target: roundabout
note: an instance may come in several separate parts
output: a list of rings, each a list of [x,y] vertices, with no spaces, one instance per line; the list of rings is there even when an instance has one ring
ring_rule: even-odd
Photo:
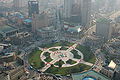
[[[38,69],[42,72],[44,72],[56,74],[56,73],[63,74],[61,73],[64,69],[65,72],[63,72],[64,74],[62,75],[65,75],[69,73],[70,73],[75,71],[67,71],[70,69],[75,69],[76,72],[78,67],[79,70],[77,71],[81,71],[89,69],[93,66],[93,63],[92,63],[85,61],[85,59],[83,58],[85,58],[83,53],[78,49],[77,48],[78,44],[76,43],[72,44],[68,46],[66,45],[62,45],[65,43],[63,42],[62,44],[58,45],[57,46],[55,42],[55,46],[53,46],[46,48],[48,47],[42,48],[43,47],[38,47],[38,50],[42,52],[40,53],[39,54],[40,63],[38,62],[36,62],[36,63],[40,64],[43,66],[39,68]],[[33,65],[32,66],[36,68],[34,62],[35,64],[35,62],[35,61],[32,62],[33,59],[29,60],[29,63]],[[61,72],[58,71],[61,70]],[[41,63],[42,61],[42,64]]]

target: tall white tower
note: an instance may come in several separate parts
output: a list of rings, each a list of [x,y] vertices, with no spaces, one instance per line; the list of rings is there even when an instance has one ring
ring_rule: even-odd
[[[64,11],[65,15],[64,13],[65,18],[70,18],[71,16],[73,3],[75,1],[71,0],[64,0]]]

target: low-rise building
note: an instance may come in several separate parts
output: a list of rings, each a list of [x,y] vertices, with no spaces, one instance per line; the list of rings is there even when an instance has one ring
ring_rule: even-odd
[[[8,21],[9,20],[3,17],[1,18],[0,19],[0,25],[4,25],[7,24]]]
[[[118,65],[113,61],[111,59],[111,63],[110,61],[109,65],[104,65],[100,72],[104,75],[110,78],[111,79],[115,78],[116,75],[118,75],[120,70]],[[116,78],[118,78],[117,76]]]
[[[16,35],[14,34],[18,33],[18,29],[11,27],[7,25],[3,25],[5,26],[0,26],[0,39],[5,38],[9,38],[11,36]]]
[[[80,26],[75,26],[71,27],[68,25],[64,25],[64,28],[63,35],[67,40],[72,39],[74,40],[75,39],[79,40],[81,38],[82,34],[82,27]]]
[[[21,45],[27,42],[28,41],[32,40],[32,34],[28,32],[20,32],[22,33],[17,33],[17,34],[9,38],[9,42],[12,44],[19,45]]]
[[[10,80],[10,78],[8,74],[6,73],[0,73],[0,79],[3,80]]]
[[[24,63],[22,59],[18,57],[17,58],[15,61],[7,63],[1,64],[0,67],[1,71],[0,69],[1,72],[0,73],[0,80],[26,80],[26,77],[24,67]]]
[[[108,67],[103,67],[101,71],[100,72],[104,75],[112,79],[114,75],[114,73],[115,73],[113,69],[111,69]]]
[[[82,73],[76,73],[72,74],[72,79],[75,80],[110,80],[110,79],[101,74],[94,71],[94,70],[90,70]]]
[[[4,52],[9,49],[10,51],[11,47],[11,44],[4,44],[0,43],[0,53]]]
[[[7,52],[5,53],[0,53],[0,64],[3,64],[5,61],[6,63],[14,61],[16,58],[16,53],[14,52]]]
[[[84,42],[84,44],[91,47],[92,48],[99,48],[103,45],[104,41],[105,40],[100,37],[94,35],[90,35],[88,36],[87,36]]]
[[[51,41],[57,40],[58,33],[58,29],[55,29],[55,26],[51,26],[49,27],[45,27],[37,29],[37,35],[40,36],[41,40],[45,42],[46,43],[53,42]]]
[[[113,39],[109,41],[109,42],[104,45],[104,47],[106,50],[107,51],[111,54],[118,55],[120,55],[120,46],[119,48],[120,44],[120,37]]]

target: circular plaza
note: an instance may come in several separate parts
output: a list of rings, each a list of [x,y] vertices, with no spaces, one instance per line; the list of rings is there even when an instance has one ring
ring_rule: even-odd
[[[34,50],[32,51],[34,52],[30,53],[28,60],[31,66],[36,69],[41,71],[41,72],[57,74],[65,75],[78,72],[82,72],[82,71],[90,69],[93,65],[95,61],[95,57],[91,50],[87,47],[80,45],[76,43],[72,43],[64,41],[61,41],[61,42],[44,45],[41,45],[41,46]]]

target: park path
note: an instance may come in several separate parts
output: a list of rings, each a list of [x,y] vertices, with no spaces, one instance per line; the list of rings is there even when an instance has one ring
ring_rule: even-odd
[[[77,52],[78,51],[78,53],[81,57],[81,59],[69,58],[71,59],[75,61],[76,61],[76,63],[71,65],[69,64],[63,64],[62,67],[70,67],[76,65],[80,63],[81,64],[85,64],[91,66],[93,66],[93,64],[88,62],[86,62],[83,60],[84,56],[83,56],[82,52],[79,51],[80,50],[75,49],[77,45],[82,43],[82,42],[85,38],[86,37],[82,38],[82,39],[71,46],[67,48],[69,49],[66,50],[66,52],[69,52],[73,50],[74,48]],[[43,56],[44,52],[49,52],[50,54],[55,52],[51,51],[50,50],[50,49],[55,48],[60,49],[61,46],[57,46],[59,47],[52,47],[48,49],[44,50],[43,51],[40,57],[41,57],[41,59],[46,65],[39,71],[45,72],[50,66],[51,68],[52,63],[54,66],[55,63],[61,59],[62,58],[59,58],[57,57],[50,62],[48,63],[45,62]],[[41,49],[42,51],[42,48],[38,48]]]

